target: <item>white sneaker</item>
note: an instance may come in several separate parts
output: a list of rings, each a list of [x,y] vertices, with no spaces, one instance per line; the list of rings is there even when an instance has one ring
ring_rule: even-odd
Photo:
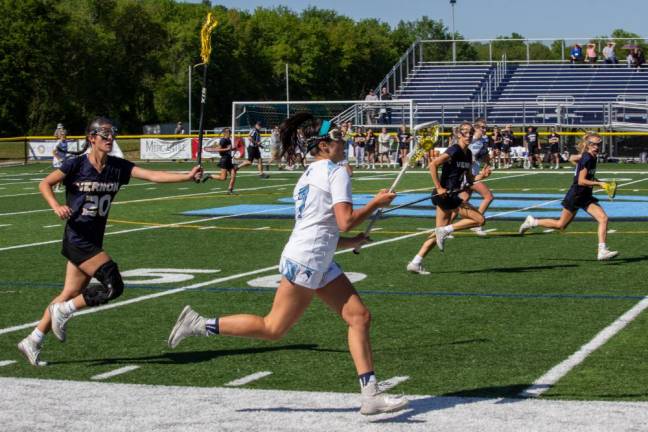
[[[51,317],[51,321],[52,331],[56,337],[58,339],[62,342],[65,342],[66,338],[66,327],[67,321],[73,316],[70,314],[65,314],[63,311],[64,303],[58,303],[54,304],[50,304],[48,308]]]
[[[386,395],[378,388],[378,384],[375,382],[371,382],[362,389],[362,401],[360,411],[361,414],[366,415],[373,415],[394,412],[402,410],[408,407],[409,401],[403,397]]]
[[[185,306],[178,318],[172,330],[168,339],[168,343],[169,347],[174,348],[185,338],[191,336],[207,336],[206,325],[206,320],[188,306]]]
[[[522,235],[528,230],[536,226],[535,222],[535,218],[531,215],[528,215],[525,220],[521,225],[519,228],[519,234]]]
[[[24,356],[32,366],[36,366],[38,367],[47,365],[47,362],[42,361],[38,358],[40,357],[41,345],[37,344],[31,337],[27,336],[22,341],[18,343],[17,347]]]
[[[483,230],[483,227],[479,226],[481,227],[477,227],[471,228],[471,232],[472,230],[476,235],[484,237],[487,236],[487,232]]]
[[[440,251],[444,251],[444,243],[445,241],[448,237],[450,233],[449,234],[446,230],[439,228],[435,228],[435,232],[437,245]]]
[[[607,249],[599,249],[597,256],[598,261],[604,261],[612,259],[618,255],[618,251],[611,251]]]
[[[407,271],[420,274],[421,275],[428,275],[431,273],[425,269],[421,263],[417,264],[412,263],[414,262],[409,262],[406,267]]]

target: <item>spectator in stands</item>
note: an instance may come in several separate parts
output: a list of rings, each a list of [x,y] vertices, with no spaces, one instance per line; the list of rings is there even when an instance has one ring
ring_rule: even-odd
[[[593,43],[589,43],[587,46],[586,54],[587,54],[585,61],[586,62],[591,64],[592,65],[596,64],[598,58],[598,54],[596,49],[596,45]]]
[[[174,133],[176,135],[180,135],[185,134],[185,131],[183,127],[183,123],[180,121],[178,122],[177,122]]]
[[[638,72],[642,66],[645,62],[645,57],[642,49],[638,47],[633,50],[634,66]]]
[[[362,128],[357,128],[354,135],[355,161],[355,167],[358,168],[364,164],[365,160],[365,137]]]
[[[492,167],[495,168],[495,166],[502,168],[501,156],[502,146],[502,136],[500,130],[498,126],[494,126],[493,129],[492,141],[493,141],[492,157],[493,163]]]
[[[372,129],[368,129],[365,138],[365,151],[367,156],[366,163],[366,167],[369,169],[375,169],[376,155],[377,138]]]
[[[583,61],[583,53],[581,45],[576,43],[572,47],[570,53],[570,63],[574,64],[575,63],[582,63]]]
[[[509,168],[512,166],[510,154],[511,152],[511,148],[514,143],[514,138],[512,130],[512,125],[508,124],[502,132],[502,146],[501,155],[504,164],[503,168]]]
[[[606,46],[603,50],[602,52],[605,64],[617,64],[618,62],[615,52],[614,47],[615,47],[615,43],[611,41],[609,41]]]
[[[377,104],[367,104],[365,107],[365,112],[366,124],[371,125],[373,124],[376,117],[376,110]],[[369,101],[371,102],[379,100],[373,89],[370,89],[368,93],[365,97],[365,101]]]
[[[379,161],[382,168],[386,162],[388,168],[390,163],[389,156],[390,151],[391,137],[388,132],[386,127],[383,127],[381,133],[378,138],[379,147],[378,145]]]
[[[410,144],[412,137],[407,127],[403,124],[401,126],[397,136],[399,145],[398,147],[399,151],[399,164],[402,168],[402,164],[406,162],[406,157],[410,150]]]
[[[390,106],[386,105],[380,109],[380,113],[379,122],[381,124],[392,124],[392,110]],[[380,100],[391,101],[392,97],[388,90],[386,86],[383,86],[381,90]]]

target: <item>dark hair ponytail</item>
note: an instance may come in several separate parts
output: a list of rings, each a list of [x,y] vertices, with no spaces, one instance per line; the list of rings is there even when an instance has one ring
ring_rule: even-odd
[[[316,138],[319,134],[320,127],[322,122],[311,114],[306,112],[298,113],[284,120],[279,126],[279,132],[282,145],[282,155],[295,156],[295,150],[299,143],[298,129],[302,129],[305,141],[309,143],[309,139]]]

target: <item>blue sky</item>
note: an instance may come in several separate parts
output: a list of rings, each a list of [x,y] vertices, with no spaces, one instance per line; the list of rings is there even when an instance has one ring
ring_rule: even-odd
[[[563,38],[609,35],[612,30],[619,28],[647,37],[646,22],[648,15],[648,0],[457,0],[455,8],[455,30],[468,38],[492,38],[498,35],[509,35],[513,31],[530,38],[552,37]],[[298,12],[311,5],[332,10],[355,19],[370,18],[377,18],[394,26],[400,20],[412,21],[424,15],[436,20],[442,20],[450,29],[452,13],[449,0],[288,0],[284,1],[252,0],[212,0],[212,4],[220,4],[230,8],[253,10],[258,6],[269,7],[284,5]],[[200,1],[185,0],[196,3]]]

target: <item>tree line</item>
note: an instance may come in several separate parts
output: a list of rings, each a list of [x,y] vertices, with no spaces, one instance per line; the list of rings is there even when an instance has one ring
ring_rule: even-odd
[[[124,132],[140,133],[145,123],[186,121],[188,103],[187,86],[189,66],[200,62],[200,28],[208,11],[212,11],[219,22],[212,39],[213,50],[208,75],[208,102],[205,115],[207,127],[229,124],[232,100],[285,100],[285,63],[290,68],[290,96],[292,100],[329,99],[359,99],[378,83],[415,39],[451,39],[452,35],[442,22],[425,17],[415,21],[402,21],[393,27],[377,19],[354,20],[331,10],[310,8],[298,13],[284,7],[258,8],[251,12],[211,5],[209,1],[201,4],[178,3],[172,0],[0,0],[0,136],[50,134],[57,123],[62,121],[74,134],[82,131],[88,119],[96,114],[112,117]],[[488,59],[488,52],[476,45],[461,43],[457,48],[458,60]],[[426,48],[425,60],[451,60],[451,44]],[[200,88],[199,73],[194,73],[192,86],[194,106],[198,105]],[[515,49],[522,49],[517,42],[508,42]]]

